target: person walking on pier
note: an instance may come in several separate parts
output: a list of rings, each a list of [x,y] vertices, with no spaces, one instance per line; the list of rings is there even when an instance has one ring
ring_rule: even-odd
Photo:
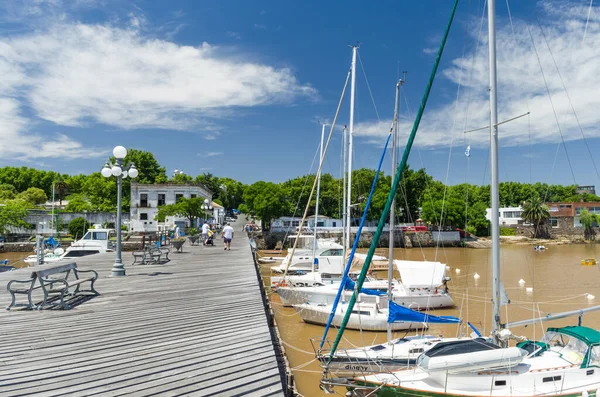
[[[204,221],[203,225],[202,226],[202,233],[203,245],[206,245],[209,237],[209,226],[207,221]]]
[[[222,236],[224,240],[224,250],[230,250],[231,241],[232,241],[234,233],[234,229],[231,227],[229,222],[228,221],[222,231]]]

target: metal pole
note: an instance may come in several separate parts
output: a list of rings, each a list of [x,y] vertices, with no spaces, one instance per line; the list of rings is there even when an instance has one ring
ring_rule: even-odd
[[[322,126],[320,146],[319,164],[319,168],[316,176],[317,178],[317,187],[316,196],[315,213],[314,230],[313,253],[313,260],[312,267],[313,277],[314,279],[315,266],[317,263],[316,253],[317,247],[317,231],[319,208],[320,191],[321,171],[323,160],[323,154],[324,136],[326,123],[323,123]]]
[[[497,104],[496,44],[495,19],[495,0],[488,0],[488,24],[489,46],[489,74],[490,126],[490,139],[491,203],[492,266],[493,290],[492,335],[495,341],[499,342],[497,334],[501,327],[500,318],[500,253],[499,230],[499,202],[498,147]]]
[[[388,306],[392,299],[392,287],[393,265],[394,236],[395,200],[395,192],[393,201],[392,199],[392,204],[390,208],[389,223],[389,249],[388,256],[389,254],[388,273]],[[396,86],[396,91],[394,112],[392,146],[392,157],[391,180],[394,180],[396,164],[397,138],[398,128],[398,119],[399,97],[400,88],[403,80],[399,80]],[[387,325],[387,339],[388,343],[391,343],[392,337],[392,324],[388,322]]]
[[[342,214],[343,238],[342,240],[343,244],[343,258],[346,258],[347,243],[346,236],[348,232],[347,223],[347,219],[346,215],[347,211],[347,193],[346,189],[347,181],[347,130],[345,125],[342,132],[343,136],[343,166],[342,170],[343,178],[343,185],[342,189],[343,193]],[[340,272],[343,272],[343,264]]]
[[[353,147],[354,116],[355,94],[356,66],[356,57],[358,46],[353,46],[351,73],[350,111],[348,149],[348,167],[347,190],[347,196],[346,225],[348,230],[345,247],[350,247],[351,215],[351,211],[352,199],[351,195],[352,185],[352,169]]]
[[[111,272],[111,276],[124,276],[126,275],[123,263],[122,262],[121,249],[122,251],[121,238],[121,218],[122,196],[122,173],[117,178],[117,196],[118,194],[116,225],[117,242],[116,249],[116,259]],[[122,160],[121,162],[118,158],[117,162],[120,167],[123,168]]]

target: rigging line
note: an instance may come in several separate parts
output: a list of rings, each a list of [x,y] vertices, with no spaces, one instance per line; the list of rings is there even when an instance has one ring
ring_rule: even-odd
[[[555,108],[553,103],[552,98],[550,91],[543,69],[539,55],[534,40],[529,24],[526,24],[527,29],[532,42],[532,45],[539,65],[542,76],[552,109],[553,113],[557,126],[566,155],[569,166],[574,182],[577,183],[576,179],[566,145],[562,131]]]
[[[587,18],[584,30],[584,32],[581,45],[583,46],[584,42],[585,42],[586,36],[587,31],[590,17],[592,9],[593,1],[594,0],[590,0],[590,3]]]
[[[305,180],[297,202],[294,211],[292,215],[292,221],[295,217],[301,202],[304,191],[308,183],[309,178],[317,157],[319,154],[319,147],[317,147],[311,165],[309,169],[309,173],[305,176]],[[287,238],[289,234],[291,229],[287,227],[284,237],[283,241],[285,241]],[[283,250],[283,245],[282,248]]]
[[[529,110],[528,112],[503,121],[495,124],[494,126],[499,126],[501,125],[520,118],[526,116],[530,114]],[[487,126],[470,130],[465,130],[464,132],[465,134],[482,130],[489,130],[490,126],[488,124]]]
[[[350,69],[347,74],[347,75],[343,89],[329,133],[323,154],[327,153],[327,150],[329,146],[341,107],[345,94],[350,76],[351,78],[352,69]],[[304,212],[298,231],[297,237],[294,242],[290,255],[290,258],[292,258],[296,249],[301,232],[308,213],[309,205],[312,199],[313,194],[316,189],[316,186],[318,178],[314,178],[314,182]],[[291,259],[287,264],[284,273],[283,278],[287,277],[287,273],[292,261]],[[317,175],[321,172],[322,164],[321,160],[319,166],[317,173]]]
[[[480,20],[480,24],[476,42],[476,46],[471,61],[471,66],[470,70],[469,77],[468,87],[472,87],[472,82],[473,74],[475,67],[475,62],[481,41],[481,37],[485,19],[487,0],[485,0],[482,10],[482,14]],[[468,123],[469,117],[469,112],[471,101],[471,97],[472,89],[469,88],[467,96],[467,104],[465,112],[465,120],[464,127],[465,131]],[[470,143],[470,136],[469,141]]]
[[[599,179],[600,179],[600,174],[597,167],[586,137],[585,135],[578,116],[576,112],[569,93],[566,86],[565,82],[560,71],[555,58],[550,47],[543,29],[538,18],[537,22],[551,57],[553,61],[554,66],[556,70],[562,85],[568,99],[569,104],[581,133],[585,144],[593,164],[594,168]],[[589,14],[588,17],[589,20]]]
[[[361,69],[363,72],[364,77],[366,82],[369,93],[371,98],[378,121],[381,122],[379,114],[374,100],[370,86],[367,77],[362,60],[360,56],[360,53],[357,49],[357,53],[360,65],[361,65]]]

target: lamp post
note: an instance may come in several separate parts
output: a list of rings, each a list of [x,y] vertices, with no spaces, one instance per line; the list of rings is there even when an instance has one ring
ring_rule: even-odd
[[[205,212],[205,217],[207,211],[212,211],[213,208],[211,203],[210,203],[208,199],[205,199],[204,202],[201,207]],[[207,218],[206,220],[208,220]]]
[[[101,171],[102,176],[108,178],[114,175],[117,179],[117,208],[116,231],[117,235],[116,258],[111,272],[111,276],[126,276],[121,254],[121,218],[122,196],[122,179],[127,177],[136,178],[138,175],[138,171],[133,163],[132,163],[124,167],[124,159],[127,154],[126,148],[122,146],[118,146],[113,149],[113,154],[116,160],[114,164],[105,163],[105,164]]]

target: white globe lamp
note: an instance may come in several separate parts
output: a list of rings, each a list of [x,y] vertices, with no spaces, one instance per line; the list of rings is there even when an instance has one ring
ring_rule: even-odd
[[[126,157],[127,153],[127,151],[125,147],[121,146],[116,146],[113,150],[113,154],[115,158],[119,159],[123,159]]]

